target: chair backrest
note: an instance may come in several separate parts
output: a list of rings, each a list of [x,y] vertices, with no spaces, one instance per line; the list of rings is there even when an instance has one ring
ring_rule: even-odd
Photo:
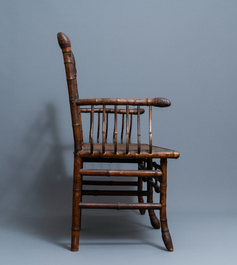
[[[83,143],[83,135],[81,113],[90,113],[90,120],[89,141],[91,145],[91,153],[93,153],[94,147],[93,135],[94,125],[94,114],[98,113],[97,143],[99,143],[100,121],[100,114],[102,114],[102,153],[105,153],[105,145],[107,142],[109,114],[114,115],[114,129],[113,134],[114,154],[117,154],[117,138],[118,133],[117,126],[117,114],[122,114],[121,131],[121,143],[123,143],[123,134],[126,134],[126,154],[129,154],[129,145],[131,141],[132,123],[132,116],[137,115],[137,151],[140,155],[141,147],[140,120],[140,114],[143,114],[145,110],[139,106],[149,106],[149,153],[152,153],[152,106],[159,107],[167,107],[171,104],[169,100],[164,98],[129,99],[119,98],[79,99],[77,84],[77,75],[75,59],[71,49],[71,43],[68,37],[63,33],[61,32],[57,34],[59,45],[62,50],[64,60],[66,75],[69,97],[74,140],[74,148],[76,153],[82,149]],[[106,108],[107,105],[113,105],[115,108]],[[118,104],[120,106],[126,107],[126,109],[117,108]],[[136,106],[136,108],[130,109],[129,106]],[[84,108],[85,104],[87,106],[92,106],[89,108]],[[99,105],[103,108],[93,108]],[[123,129],[125,124],[125,130]],[[126,124],[125,121],[125,116],[126,118]]]
[[[79,98],[78,90],[77,85],[77,73],[75,59],[72,51],[71,50],[71,44],[70,39],[63,33],[61,32],[57,34],[57,35],[59,46],[60,46],[62,50],[65,68],[69,97],[70,106],[72,123],[74,139],[74,143],[75,152],[76,152],[82,149],[83,141],[83,134],[81,118],[80,106],[77,106],[76,102]]]

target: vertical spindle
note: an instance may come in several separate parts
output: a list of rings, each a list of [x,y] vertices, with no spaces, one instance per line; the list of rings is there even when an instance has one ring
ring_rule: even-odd
[[[114,116],[114,152],[116,155],[117,151],[117,105],[114,106],[115,111]]]
[[[140,154],[141,146],[141,142],[140,137],[141,139],[140,128],[140,107],[138,104],[137,109],[137,134],[138,150],[138,154]]]
[[[152,106],[149,106],[149,152],[152,153]]]
[[[129,143],[131,143],[131,139],[132,125],[132,114],[130,114],[130,123],[129,136]]]
[[[123,138],[124,124],[124,114],[122,114],[122,122],[121,135],[121,143],[123,143]]]
[[[81,130],[81,145],[83,145],[83,131],[82,124],[81,113],[80,106],[78,106],[79,120],[79,122]]]
[[[103,105],[103,113],[102,128],[102,152],[105,153],[105,113],[106,115],[105,109],[105,105]]]
[[[107,143],[108,127],[108,121],[109,123],[108,118],[109,116],[107,111],[106,116],[106,130],[105,139],[105,143]]]
[[[97,143],[99,143],[99,139],[100,129],[100,112],[98,112],[98,124],[97,137]]]
[[[94,105],[91,105],[90,121],[90,141],[91,149],[91,153],[93,153],[93,137],[94,121]]]
[[[129,150],[129,105],[126,105],[126,154],[128,154]]]

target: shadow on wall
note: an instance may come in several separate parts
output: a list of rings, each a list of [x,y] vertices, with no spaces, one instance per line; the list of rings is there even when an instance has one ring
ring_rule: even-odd
[[[70,149],[72,154],[73,147],[63,146],[60,141],[58,130],[56,112],[55,108],[52,104],[48,104],[46,107],[34,121],[23,139],[22,152],[16,151],[11,159],[12,172],[11,179],[7,182],[12,184],[10,190],[6,191],[1,195],[8,204],[7,207],[11,212],[26,216],[27,215],[35,215],[39,216],[52,214],[52,212],[57,214],[70,213],[71,207],[71,195],[72,179],[66,175],[65,165],[63,157],[63,153]]]
[[[44,238],[48,241],[52,242],[57,242],[64,237],[70,240],[70,232],[72,196],[72,176],[67,176],[65,156],[70,152],[72,161],[73,155],[73,145],[67,147],[61,143],[59,135],[59,130],[57,122],[56,108],[52,104],[48,104],[35,120],[26,133],[20,145],[22,150],[14,152],[8,162],[11,167],[11,174],[6,183],[9,188],[5,188],[0,194],[1,207],[4,213],[2,223],[5,229],[16,230],[17,232],[40,238]]]
[[[18,152],[14,153],[10,161],[12,168],[11,178],[7,181],[10,188],[0,193],[0,200],[6,213],[3,223],[5,229],[15,230],[20,233],[44,240],[68,249],[70,244],[71,211],[72,199],[72,176],[67,176],[65,154],[68,152],[71,156],[71,162],[73,159],[73,145],[69,146],[64,146],[60,140],[57,122],[56,108],[52,104],[48,104],[45,108],[35,120],[25,135],[22,144],[22,153]],[[113,216],[118,215],[117,211],[109,213],[105,210],[95,212],[88,210],[83,215],[83,219],[82,224],[85,229],[91,224],[91,220],[95,220],[94,215],[101,219],[102,227],[104,222],[108,228],[108,219],[110,224],[114,229],[114,218],[106,219],[109,214]],[[123,223],[134,224],[138,211],[133,215],[123,215]],[[102,236],[95,233],[94,237],[86,230],[84,233],[87,239],[99,237],[100,240]],[[106,229],[104,237],[109,238],[110,229]],[[126,238],[126,230],[121,232],[121,236]]]

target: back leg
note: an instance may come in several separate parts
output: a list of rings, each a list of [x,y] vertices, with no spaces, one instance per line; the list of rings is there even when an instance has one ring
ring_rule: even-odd
[[[151,224],[155,229],[159,229],[160,227],[160,222],[156,215],[154,210],[153,209],[149,209],[148,211],[150,219]],[[147,198],[147,202],[149,203],[153,203],[153,188],[149,182],[147,180],[147,190],[149,193],[148,197]],[[152,159],[149,159],[147,163],[147,168],[148,170],[152,169]]]
[[[154,210],[153,209],[149,209],[148,211],[150,219],[151,225],[156,229],[160,229],[161,225],[160,226],[160,222],[156,215]],[[148,186],[151,191],[150,193],[151,195],[148,196],[148,198],[147,202],[149,203],[153,203],[153,199],[149,199],[150,196],[152,196],[152,186],[147,182],[147,184]]]
[[[142,191],[143,183],[142,182],[142,178],[139,178],[138,176],[138,191]],[[144,203],[143,196],[138,195],[138,202],[140,203]],[[139,209],[139,210],[142,216],[143,215],[144,215],[146,211],[145,209]]]

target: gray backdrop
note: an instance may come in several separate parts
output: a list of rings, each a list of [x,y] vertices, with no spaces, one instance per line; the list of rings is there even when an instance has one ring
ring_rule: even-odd
[[[169,160],[168,169],[168,212],[236,213],[236,141],[237,51],[237,1],[112,1],[72,1],[53,0],[47,1],[12,1],[2,1],[0,11],[1,22],[0,33],[1,62],[0,67],[1,83],[0,113],[1,117],[0,136],[1,163],[0,210],[3,219],[7,216],[30,215],[41,216],[51,214],[71,214],[71,189],[73,152],[73,142],[67,91],[62,55],[55,36],[60,30],[70,37],[77,63],[80,98],[101,97],[126,97],[130,98],[165,97],[171,100],[172,106],[166,109],[155,109],[153,119],[153,143],[179,151],[181,155],[178,160]]]

